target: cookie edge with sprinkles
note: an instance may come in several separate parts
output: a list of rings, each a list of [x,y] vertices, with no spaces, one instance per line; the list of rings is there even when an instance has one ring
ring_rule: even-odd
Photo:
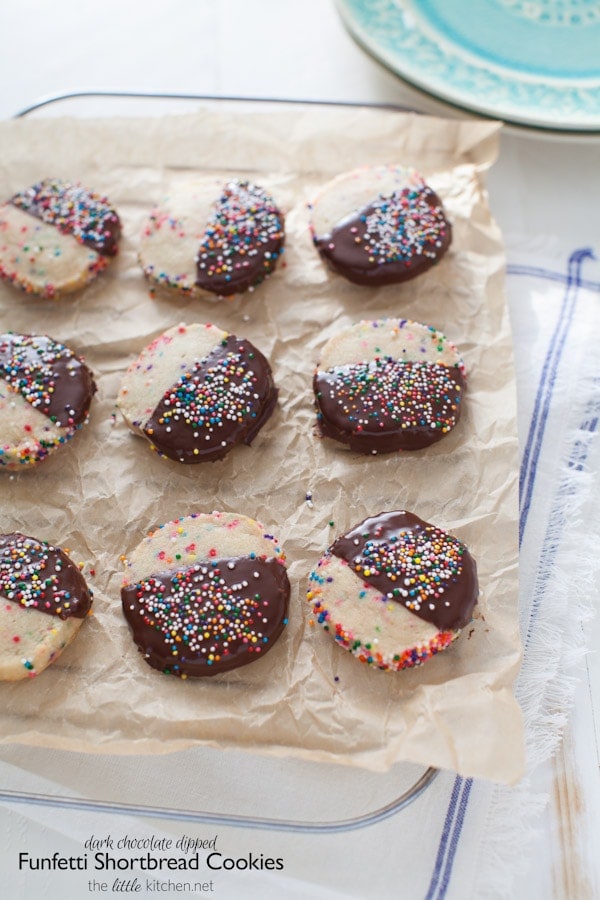
[[[395,510],[372,515],[352,526],[343,534],[338,537],[322,555],[317,565],[310,573],[306,599],[312,608],[312,615],[308,623],[313,626],[319,625],[344,649],[353,655],[361,662],[382,671],[398,671],[419,666],[451,645],[458,637],[465,626],[461,619],[454,626],[438,626],[430,622],[424,621],[424,637],[392,652],[382,653],[374,646],[372,641],[353,633],[350,628],[345,627],[342,614],[338,622],[332,614],[332,603],[323,600],[324,585],[333,583],[336,577],[324,574],[333,559],[340,568],[339,572],[352,577],[352,590],[359,589],[358,596],[367,597],[367,602],[380,602],[386,605],[391,602],[393,609],[397,601],[389,601],[378,588],[365,581],[343,557],[332,553],[336,543],[359,531],[365,523],[380,520],[397,515],[406,516],[420,526],[437,531],[459,544],[467,559],[468,569],[463,590],[469,595],[466,607],[469,622],[478,602],[479,588],[476,563],[467,546],[453,534],[421,519],[416,515],[405,510]],[[397,607],[409,616],[415,616],[405,604],[398,603]],[[348,597],[343,602],[354,603]],[[373,623],[373,633],[378,630]]]

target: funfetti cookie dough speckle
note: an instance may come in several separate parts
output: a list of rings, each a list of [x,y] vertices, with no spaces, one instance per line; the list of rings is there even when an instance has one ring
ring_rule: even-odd
[[[176,326],[154,340],[129,367],[122,381],[117,403],[129,427],[150,442],[151,447],[163,457],[185,464],[194,464],[222,459],[238,444],[250,445],[275,408],[278,394],[268,360],[250,341],[230,334],[209,323]]]
[[[91,403],[96,390],[93,374],[84,361],[65,345],[46,335],[29,335],[6,333],[0,335],[0,469],[18,469],[38,464],[68,442],[88,420]]]
[[[259,660],[272,648],[287,624],[290,587],[285,566],[285,554],[275,538],[256,521],[235,513],[214,512],[210,514],[195,514],[164,524],[146,537],[125,562],[125,575],[121,595],[124,615],[130,626],[133,639],[148,664],[159,671],[183,678],[212,676]]]
[[[274,269],[283,252],[284,242],[284,217],[272,198],[263,188],[248,181],[236,180],[221,184],[210,179],[173,192],[151,211],[144,224],[140,241],[139,260],[145,275],[153,284],[186,295],[217,298],[246,292],[258,286]]]
[[[406,511],[392,511],[368,518],[334,541],[310,575],[308,599],[312,606],[316,622],[324,627],[337,643],[362,661],[379,669],[399,670],[419,665],[450,645],[471,620],[479,593],[476,564],[468,549],[458,538]]]
[[[370,167],[366,166],[338,176],[322,188],[311,204],[311,230],[315,246],[330,268],[347,279],[360,285],[375,286],[402,282],[420,275],[440,260],[451,244],[452,230],[440,199],[415,169],[396,165]]]
[[[36,676],[55,660],[75,637],[91,608],[92,596],[80,571],[64,551],[43,541],[16,532],[0,535],[0,680],[13,681]]]
[[[322,349],[313,379],[318,429],[321,435],[339,442],[360,453],[372,454],[421,449],[440,440],[458,424],[461,414],[466,381],[464,364],[455,345],[434,327],[404,319],[388,319],[361,321],[335,334]]]
[[[80,185],[57,179],[46,179],[18,193],[0,207],[0,277],[26,292],[48,298],[53,298],[79,290],[104,270],[117,253],[121,230],[120,218],[107,198]]]

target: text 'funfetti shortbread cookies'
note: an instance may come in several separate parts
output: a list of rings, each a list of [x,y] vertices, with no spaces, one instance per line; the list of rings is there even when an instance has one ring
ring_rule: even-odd
[[[121,228],[119,216],[106,197],[77,183],[72,183],[59,179],[46,179],[19,192],[0,206],[0,277],[27,293],[47,298],[54,298],[80,290],[103,271],[117,254]]]
[[[272,649],[287,624],[290,586],[285,565],[285,554],[275,537],[256,521],[241,514],[214,512],[210,514],[193,514],[162,525],[143,540],[125,561],[125,574],[121,595],[124,615],[130,627],[133,640],[146,662],[154,669],[183,678],[213,676],[259,660]]]
[[[398,670],[418,666],[449,646],[471,620],[479,593],[476,564],[468,549],[458,538],[406,511],[401,510],[381,513],[364,520],[339,537],[328,549],[310,575],[308,597],[316,620],[336,642],[363,662],[382,670]]]

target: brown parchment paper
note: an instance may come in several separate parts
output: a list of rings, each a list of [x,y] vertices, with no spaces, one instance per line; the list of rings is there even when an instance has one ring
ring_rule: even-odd
[[[168,752],[200,744],[334,761],[382,770],[403,759],[509,783],[518,779],[524,766],[521,715],[511,690],[521,656],[517,614],[517,449],[515,387],[510,333],[504,296],[504,259],[501,235],[489,212],[482,178],[497,153],[498,124],[452,121],[379,110],[218,106],[191,115],[136,119],[35,119],[0,124],[0,196],[5,197],[47,175],[75,179],[110,196],[125,223],[122,250],[114,266],[82,294],[55,302],[35,300],[0,284],[2,330],[48,333],[85,356],[99,383],[90,424],[63,450],[36,469],[0,474],[1,531],[18,530],[69,548],[95,592],[94,615],[57,662],[33,681],[0,685],[1,741],[119,754]],[[287,553],[292,591],[289,627],[269,654],[249,667],[210,679],[179,681],[150,669],[135,648],[120,610],[121,561],[154,526],[182,515],[216,509],[237,511],[258,519],[279,537]],[[331,540],[365,516],[403,507],[461,537],[478,561],[481,592],[476,618],[452,647],[418,669],[392,674],[369,669],[340,648],[319,628],[308,625],[307,575]],[[435,325],[461,347],[470,380],[461,425],[435,447],[409,454],[363,457],[314,436],[311,376],[321,345],[338,329],[359,319],[402,316]],[[148,341],[174,324],[209,321],[255,342],[270,358],[280,391],[279,407],[251,448],[241,447],[221,462],[188,467],[162,460],[126,428],[113,406],[123,371]],[[171,188],[205,174],[252,177],[271,191],[286,214],[287,240],[283,266],[253,293],[226,301],[180,300],[150,293],[135,259],[143,215]],[[324,269],[309,237],[307,202],[322,183],[339,172],[364,163],[415,164],[443,198],[455,230],[451,251],[439,265],[413,282],[374,290],[351,285]]]

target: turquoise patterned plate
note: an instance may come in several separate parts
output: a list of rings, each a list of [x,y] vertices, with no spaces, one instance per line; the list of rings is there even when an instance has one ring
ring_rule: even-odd
[[[600,131],[600,0],[337,0],[338,9],[351,34],[373,56],[402,78],[432,95],[465,109],[511,122],[557,130]]]

